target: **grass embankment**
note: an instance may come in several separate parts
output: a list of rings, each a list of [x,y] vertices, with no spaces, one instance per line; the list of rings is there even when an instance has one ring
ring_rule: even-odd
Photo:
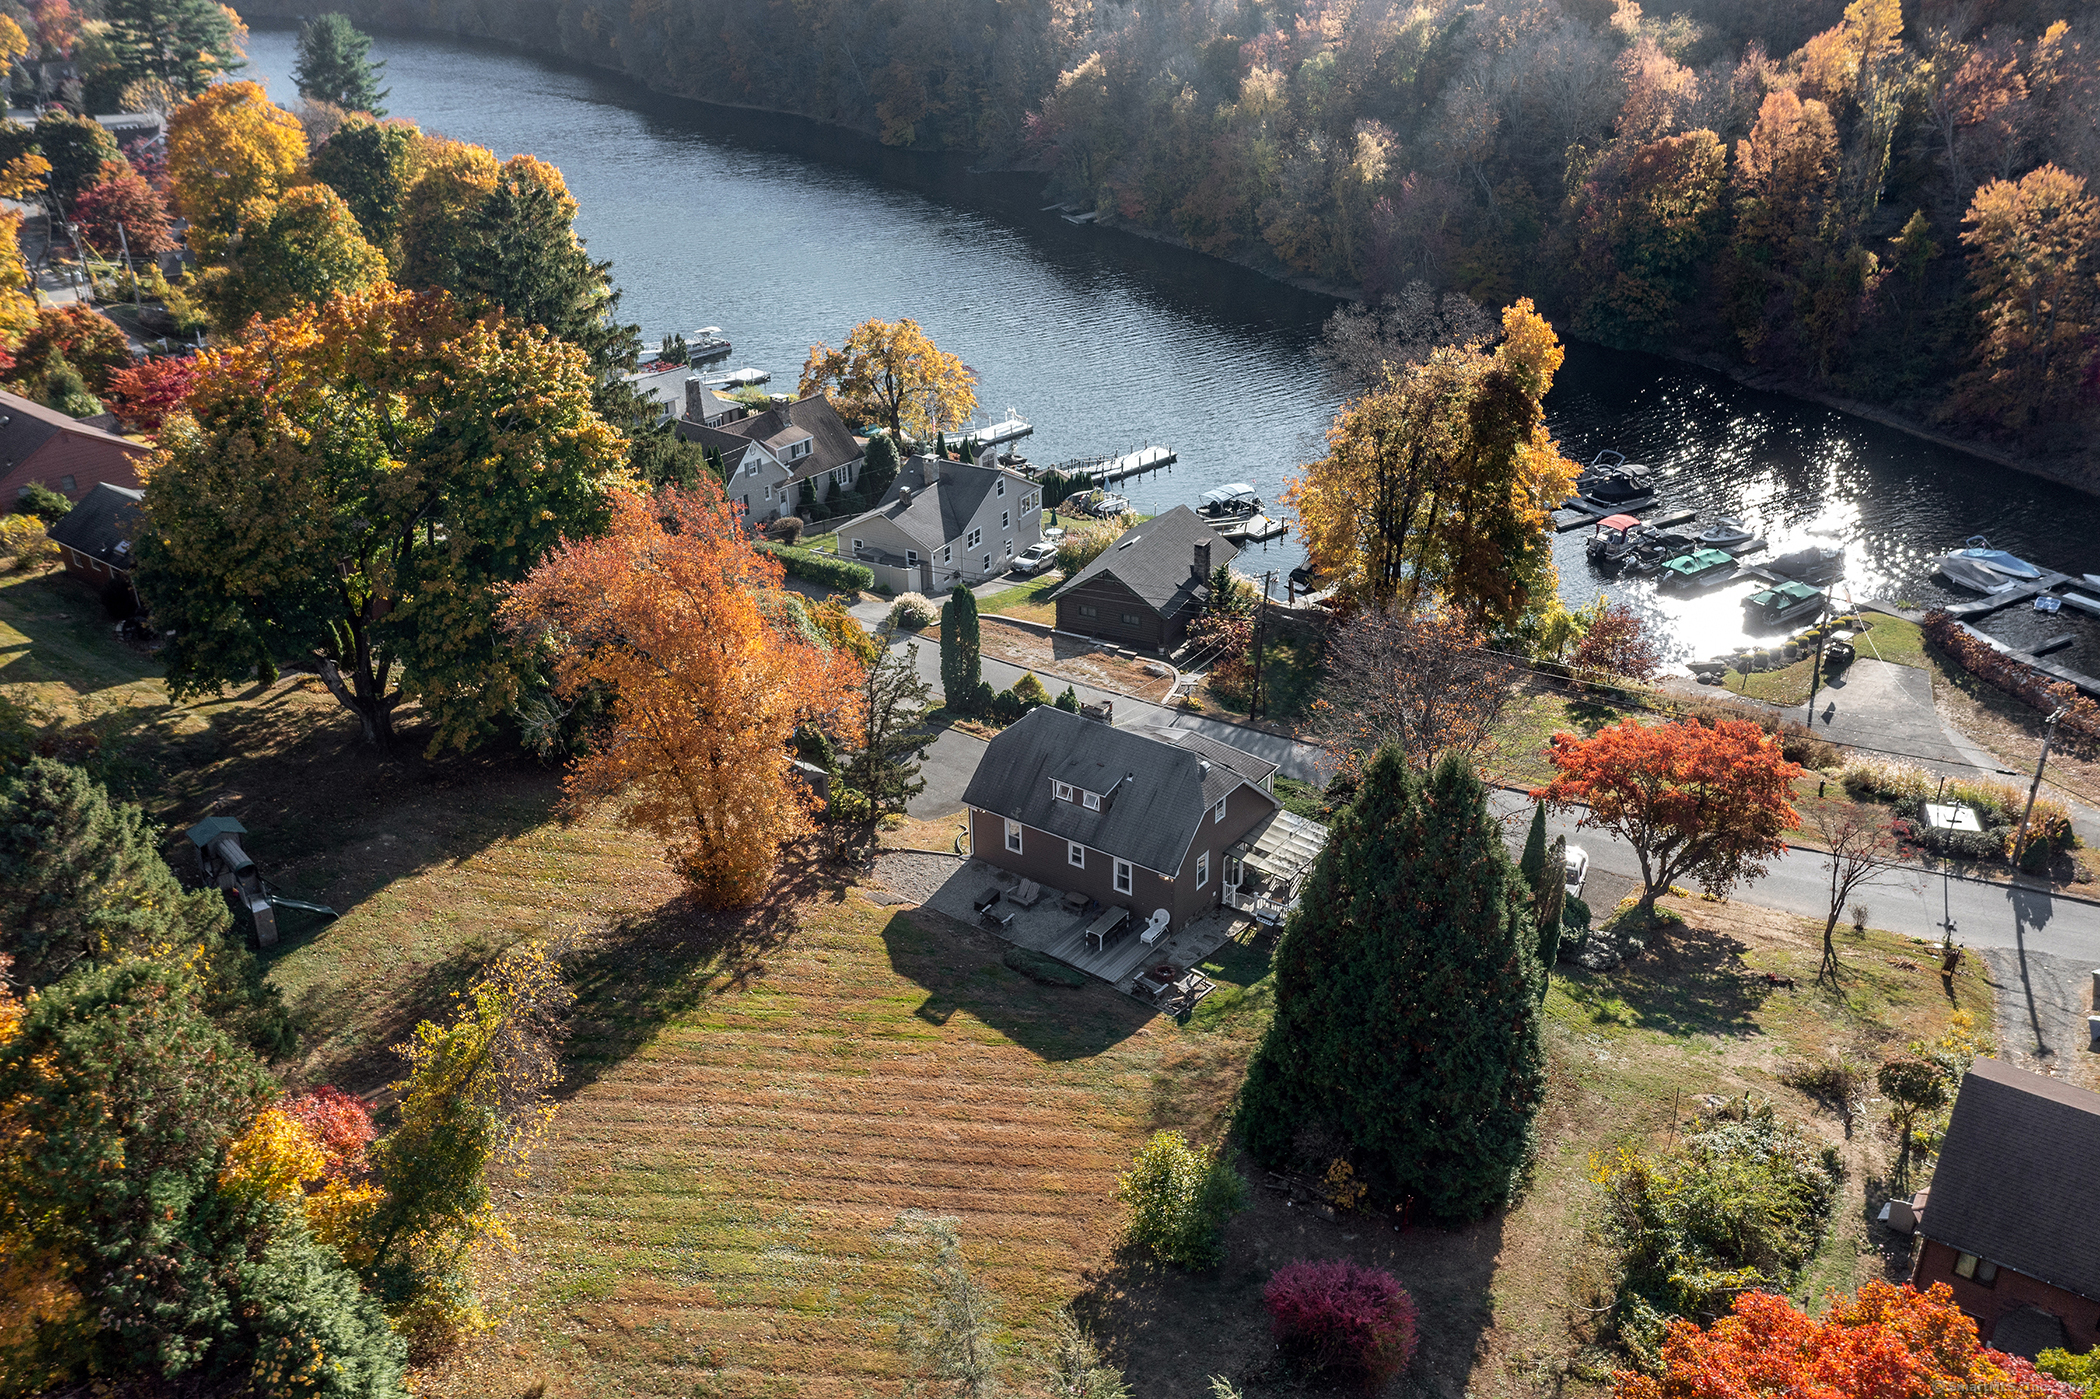
[[[1033,580],[979,599],[979,613],[1010,616],[1026,621],[1052,626],[1056,625],[1056,611],[1053,596],[1063,580],[1062,573],[1051,577]]]
[[[1871,612],[1862,614],[1866,627],[1854,629],[1857,656],[1920,668],[1926,667],[1921,631],[1916,624],[1889,615]],[[1805,704],[1810,695],[1814,659],[1812,654],[1785,666],[1766,671],[1746,673],[1732,667],[1724,673],[1723,684],[1732,692],[1786,706]]]

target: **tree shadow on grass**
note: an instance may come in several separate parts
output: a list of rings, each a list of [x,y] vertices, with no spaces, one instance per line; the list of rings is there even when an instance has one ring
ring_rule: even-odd
[[[1362,1395],[1362,1386],[1340,1377],[1306,1375],[1277,1351],[1268,1331],[1261,1289],[1275,1269],[1298,1260],[1345,1258],[1394,1273],[1420,1308],[1420,1347],[1411,1369],[1385,1393],[1454,1395],[1464,1391],[1480,1339],[1494,1320],[1489,1291],[1505,1232],[1501,1216],[1458,1229],[1413,1228],[1395,1231],[1384,1219],[1345,1213],[1331,1220],[1265,1189],[1255,1189],[1248,1209],[1227,1224],[1222,1262],[1216,1268],[1193,1272],[1159,1262],[1128,1244],[1090,1278],[1072,1309],[1114,1363],[1124,1369],[1132,1392],[1153,1399],[1209,1399],[1211,1374],[1223,1374],[1250,1394]],[[1242,1174],[1260,1172],[1242,1157]]]
[[[744,989],[766,972],[766,957],[784,945],[802,925],[802,911],[815,901],[841,899],[850,885],[843,870],[822,858],[816,839],[785,851],[773,887],[748,909],[708,909],[684,893],[654,909],[577,938],[562,954],[565,977],[575,993],[563,1094],[574,1094],[640,1050],[665,1024],[715,998]]]
[[[1557,972],[1568,995],[1591,1008],[1599,1021],[1613,1020],[1674,1036],[1707,1034],[1739,1035],[1757,1032],[1756,1014],[1773,988],[1741,960],[1747,945],[1728,935],[1700,930],[1681,924],[1659,925],[1645,935],[1646,949],[1610,973],[1587,973],[1565,965]]]
[[[926,990],[927,996],[914,1013],[931,1024],[944,1024],[961,1009],[1046,1061],[1063,1061],[1093,1057],[1119,1044],[1156,1016],[1155,1012],[1100,982],[1074,987],[1038,984],[1002,962],[1007,944],[989,934],[964,926],[927,907],[893,914],[881,932],[893,969]]]

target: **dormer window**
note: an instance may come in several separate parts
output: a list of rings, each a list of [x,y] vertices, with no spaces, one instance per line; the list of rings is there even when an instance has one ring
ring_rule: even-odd
[[[1100,794],[1089,791],[1083,793],[1083,805],[1087,810],[1096,811],[1101,810],[1101,798]]]
[[[810,454],[814,440],[810,438],[805,438],[797,442],[790,444],[787,449],[786,458],[790,461],[798,460]]]
[[[1053,780],[1053,794],[1055,799],[1068,802],[1075,800],[1075,793],[1073,788],[1070,784]]]

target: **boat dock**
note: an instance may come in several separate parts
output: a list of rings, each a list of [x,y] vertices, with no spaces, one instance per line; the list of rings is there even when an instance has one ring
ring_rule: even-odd
[[[995,447],[1033,435],[1033,429],[1030,423],[1009,410],[1009,417],[983,427],[969,426],[951,430],[949,436],[958,441],[973,440],[981,447]]]
[[[2087,697],[2100,699],[2100,679],[2085,675],[2041,658],[2039,651],[2058,649],[2055,639],[2045,642],[2034,651],[2021,650],[1990,636],[1965,622],[1957,622],[1969,635],[1995,650],[2057,681],[2071,685]],[[2076,603],[2085,605],[2080,609],[2100,614],[2100,605],[2080,597]],[[2032,597],[2039,587],[2024,592]]]
[[[1092,458],[1063,463],[1051,468],[1069,479],[1086,481],[1100,485],[1170,466],[1178,460],[1177,454],[1170,448],[1163,446],[1149,446],[1137,451],[1113,457]]]
[[[1613,507],[1609,509],[1602,509],[1588,502],[1571,503],[1563,509],[1576,512],[1576,518],[1556,518],[1554,524],[1557,532],[1566,532],[1594,525],[1598,521],[1614,514],[1639,514],[1655,507],[1652,498],[1646,505],[1636,503],[1632,508]],[[1696,517],[1696,510],[1679,510],[1644,522],[1652,527],[1662,529],[1689,522]]]
[[[1945,610],[1950,617],[1962,621],[1983,617],[2029,601],[2038,596],[2078,581],[2066,574],[2049,572],[2039,578],[1986,596],[1979,601],[1949,606]]]

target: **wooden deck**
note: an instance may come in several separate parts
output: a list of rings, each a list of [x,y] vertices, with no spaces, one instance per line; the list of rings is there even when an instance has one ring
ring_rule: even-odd
[[[1041,950],[1048,955],[1119,987],[1127,983],[1141,967],[1154,960],[1168,960],[1162,955],[1167,939],[1156,945],[1148,946],[1138,940],[1143,921],[1133,919],[1125,925],[1128,931],[1099,951],[1088,947],[1084,934],[1089,920],[1076,917],[1067,933]]]

